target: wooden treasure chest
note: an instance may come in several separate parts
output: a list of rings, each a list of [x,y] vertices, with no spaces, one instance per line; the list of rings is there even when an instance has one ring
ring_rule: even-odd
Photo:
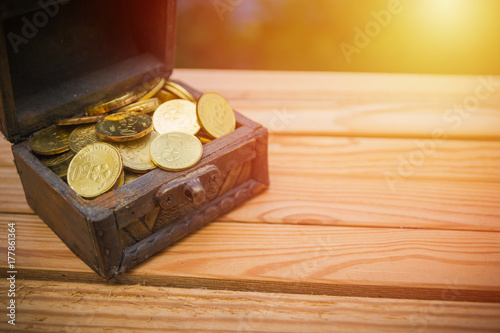
[[[198,229],[217,217],[226,213],[267,188],[269,184],[267,155],[268,135],[267,129],[234,111],[236,122],[234,131],[203,144],[203,154],[198,163],[186,170],[172,171],[157,168],[91,199],[80,196],[69,186],[66,179],[42,162],[43,157],[33,151],[31,140],[34,134],[50,126],[56,121],[82,114],[84,110],[124,91],[130,91],[154,78],[169,80],[174,64],[174,49],[176,6],[176,0],[110,0],[95,2],[80,0],[63,1],[51,0],[14,0],[0,2],[1,19],[0,60],[0,126],[3,134],[11,142],[15,162],[25,193],[28,204],[74,253],[104,278],[110,278],[125,271]],[[197,99],[203,94],[178,81],[175,85]]]

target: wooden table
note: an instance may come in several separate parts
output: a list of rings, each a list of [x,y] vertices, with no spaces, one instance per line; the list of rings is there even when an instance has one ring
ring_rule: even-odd
[[[115,329],[121,332],[163,331],[366,332],[500,332],[500,77],[424,76],[410,75],[192,70],[176,70],[173,76],[201,90],[220,92],[242,113],[268,127],[271,186],[267,192],[125,274],[106,283],[76,257],[28,207],[13,163],[8,141],[0,142],[0,192],[2,309],[7,302],[7,223],[16,223],[17,312],[16,329],[39,332],[49,331],[94,332]],[[4,314],[0,324],[0,330],[11,330]]]

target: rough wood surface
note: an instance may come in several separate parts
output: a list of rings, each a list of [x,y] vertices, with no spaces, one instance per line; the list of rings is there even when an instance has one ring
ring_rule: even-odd
[[[0,139],[2,142],[2,144],[0,144],[0,167],[5,167],[12,168],[14,165],[12,153],[11,149],[11,145],[2,137]]]
[[[236,290],[252,290],[306,293],[313,292],[323,294],[357,296],[363,295],[398,298],[439,299],[444,291],[453,292],[459,299],[473,301],[500,301],[500,233],[378,228],[356,228],[319,226],[263,225],[248,223],[213,223],[152,258],[137,268],[116,278],[117,282],[136,283],[142,281],[147,284],[162,285],[175,285],[181,283],[185,287],[229,288]],[[35,216],[26,216],[22,221],[15,215],[0,215],[1,225],[17,220],[17,266],[25,278],[51,279],[56,271],[70,275],[75,281],[84,281],[95,274],[74,256],[56,236]],[[6,258],[0,258],[0,267],[6,267]],[[6,235],[1,235],[2,243],[6,245]],[[7,252],[4,245],[0,249]]]
[[[366,136],[373,137],[414,137],[433,138],[441,135],[447,138],[495,140],[500,138],[500,114],[498,108],[500,101],[500,76],[453,76],[378,74],[356,73],[320,73],[249,71],[238,71],[236,76],[234,71],[218,71],[183,70],[173,73],[202,91],[215,90],[228,98],[234,107],[252,119],[268,127],[272,133],[285,133],[307,135],[315,134],[354,137]],[[214,85],[212,77],[217,77],[218,82]]]
[[[361,226],[377,226],[463,230],[500,230],[500,143],[476,141],[444,141],[436,146],[436,150],[418,165],[413,165],[400,161],[408,161],[412,153],[418,152],[419,141],[403,139],[344,138],[276,136],[270,142],[270,169],[272,185],[268,191],[222,219],[229,221]],[[0,167],[0,213],[30,213],[18,175],[13,167]],[[9,144],[5,141],[0,143],[2,147]]]
[[[136,285],[114,286],[77,283],[19,280],[18,303],[19,318],[16,323],[16,331],[52,332],[56,331],[75,332],[104,332],[111,323],[122,332],[149,332],[153,331],[170,332],[188,331],[225,332],[341,332],[493,332],[500,330],[500,304],[401,300],[249,292],[218,291],[144,286]],[[0,328],[8,332],[9,328],[2,320]],[[0,295],[0,302],[4,303],[6,295]]]
[[[23,188],[15,167],[11,166],[12,167],[0,167],[0,175],[1,179],[0,184],[0,212],[5,213],[33,213],[31,209],[27,204]],[[6,141],[2,141],[2,146],[6,146]]]
[[[269,127],[270,189],[212,224],[118,278],[105,282],[74,255],[28,207],[12,161],[9,144],[0,141],[0,225],[16,222],[18,277],[35,280],[21,282],[19,322],[26,331],[89,331],[124,328],[159,330],[157,318],[172,325],[161,330],[322,331],[400,332],[496,332],[500,331],[500,192],[500,77],[488,77],[329,73],[307,73],[187,70],[177,70],[173,76],[200,90],[221,92],[243,114]],[[6,232],[0,234],[0,252],[5,254]],[[6,257],[0,255],[0,271],[5,275]],[[250,327],[240,318],[257,318]],[[176,305],[186,299],[191,306]],[[140,302],[146,297],[151,305]]]

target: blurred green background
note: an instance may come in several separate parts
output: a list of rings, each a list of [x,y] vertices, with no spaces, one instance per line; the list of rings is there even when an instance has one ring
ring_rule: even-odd
[[[500,74],[500,1],[495,0],[274,0],[178,0],[176,67],[185,68],[334,71],[463,74]]]

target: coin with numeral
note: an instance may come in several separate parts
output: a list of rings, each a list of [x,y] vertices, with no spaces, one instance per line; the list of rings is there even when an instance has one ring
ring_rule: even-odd
[[[100,195],[110,190],[118,184],[123,171],[122,159],[118,149],[107,143],[95,143],[85,147],[77,153],[70,163],[67,174],[68,185],[77,193],[81,196],[87,198],[92,198]]]

